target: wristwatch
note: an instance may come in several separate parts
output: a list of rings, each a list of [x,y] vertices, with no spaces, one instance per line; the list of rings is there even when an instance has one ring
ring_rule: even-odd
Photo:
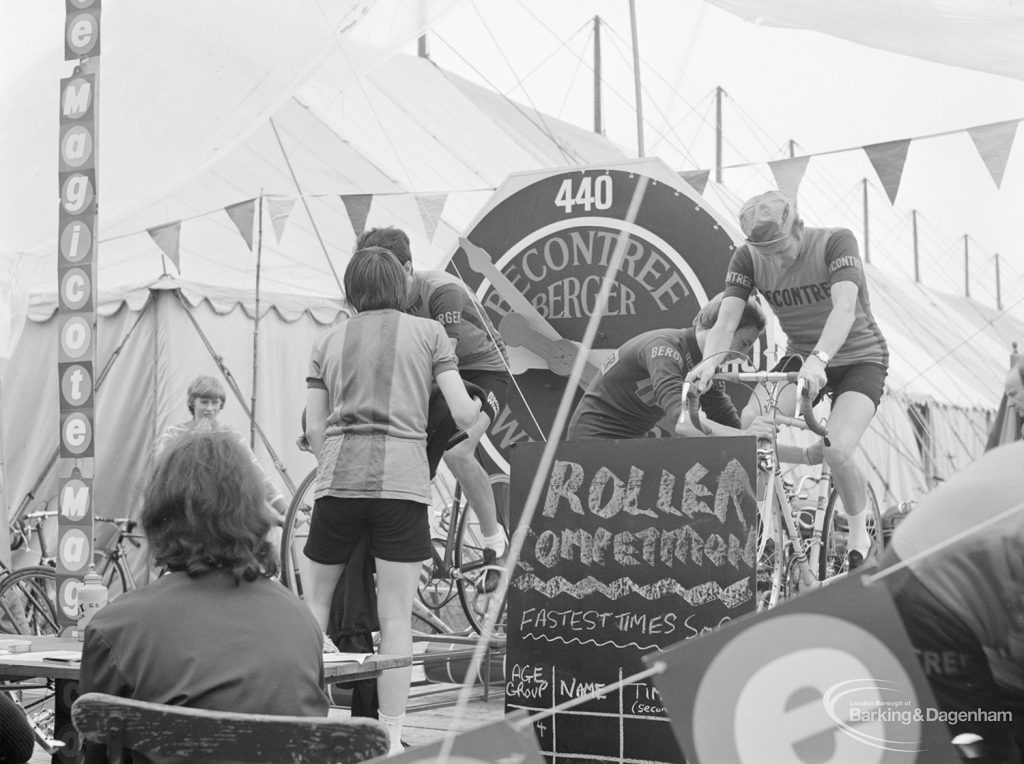
[[[830,355],[824,351],[818,350],[813,350],[810,355],[818,358],[822,362],[824,366],[827,366],[830,360]]]

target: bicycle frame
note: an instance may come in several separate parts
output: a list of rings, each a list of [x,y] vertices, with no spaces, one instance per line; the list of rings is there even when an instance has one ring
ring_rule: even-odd
[[[763,477],[757,501],[758,513],[763,529],[758,545],[758,560],[766,558],[768,542],[773,539],[773,523],[778,523],[784,534],[783,549],[775,549],[770,589],[766,604],[758,597],[758,606],[773,607],[784,595],[783,588],[792,582],[801,589],[811,589],[821,585],[817,574],[819,558],[826,530],[824,525],[831,477],[827,467],[823,463],[821,477],[817,478],[819,493],[816,502],[811,537],[805,539],[792,502],[794,496],[785,487],[775,441],[759,440],[757,455],[757,470]],[[827,431],[815,420],[809,399],[796,372],[780,373],[770,372],[715,374],[715,380],[761,383],[767,395],[764,408],[778,419],[779,405],[783,383],[795,383],[803,421],[782,416],[783,423],[811,430],[827,438]],[[708,429],[701,424],[697,412],[699,397],[692,394],[689,383],[683,385],[683,411],[688,411],[693,426],[708,435]],[[789,575],[794,568],[796,575]]]
[[[468,510],[468,505],[465,501],[460,484],[456,484],[451,505],[447,508],[450,512],[447,522],[443,557],[438,552],[436,546],[432,545],[431,549],[432,561],[434,565],[434,577],[455,579],[465,578],[465,573],[472,572],[489,564],[482,558],[459,567],[454,564],[454,555],[458,539],[458,531],[462,514]]]

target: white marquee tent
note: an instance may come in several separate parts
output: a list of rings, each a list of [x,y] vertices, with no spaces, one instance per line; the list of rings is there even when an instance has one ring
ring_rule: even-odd
[[[280,20],[270,4],[195,2],[163,10],[144,4],[105,7],[100,120],[99,369],[103,370],[97,403],[98,511],[112,515],[134,507],[136,484],[162,428],[186,417],[184,390],[195,374],[229,372],[241,396],[230,397],[223,419],[245,433],[252,385],[256,258],[223,208],[263,195],[265,206],[261,253],[256,421],[267,439],[256,452],[285,489],[312,467],[312,459],[295,448],[308,348],[315,334],[336,318],[340,309],[340,274],[355,235],[347,201],[371,196],[366,225],[395,224],[411,232],[416,259],[423,267],[441,263],[493,189],[511,172],[621,161],[624,152],[599,136],[531,111],[419,60],[394,53],[454,3],[418,3],[415,15],[399,0],[295,3],[295,12]],[[17,29],[50,41],[32,61],[20,61],[8,81],[0,159],[17,181],[0,186],[0,285],[5,293],[0,329],[16,328],[18,301],[27,301],[28,321],[4,371],[0,414],[8,506],[53,497],[57,423],[55,304],[56,79],[69,73],[59,53],[63,6],[40,18],[32,4],[20,4]],[[874,306],[892,347],[891,390],[865,449],[883,505],[914,496],[979,454],[1000,391],[1010,341],[1024,337],[1022,324],[966,299],[941,295],[869,269]],[[163,254],[146,229],[181,221],[179,268]],[[707,199],[729,215],[734,202],[711,185]],[[288,208],[279,240],[269,215]]]

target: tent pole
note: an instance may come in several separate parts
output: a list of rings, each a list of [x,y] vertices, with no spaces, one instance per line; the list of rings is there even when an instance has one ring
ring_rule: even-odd
[[[870,263],[869,223],[868,183],[868,179],[864,178],[862,182],[863,188],[863,216],[864,238],[864,263]]]
[[[715,181],[720,184],[722,183],[723,171],[723,141],[722,97],[726,91],[720,86],[716,86],[715,91],[715,107],[716,111],[715,134]]]
[[[150,291],[146,302],[140,311],[139,315],[120,343],[111,354],[97,378],[94,388],[94,395],[98,395],[99,390],[116,360],[153,302],[152,297],[152,291]],[[8,519],[17,518],[36,497],[36,493],[40,488],[47,474],[59,457],[60,449],[58,445],[36,479],[33,485],[23,498],[14,513]]]
[[[917,211],[912,209],[913,252],[914,278],[915,283],[920,283],[919,260],[918,230],[917,217]]]
[[[217,366],[246,416],[250,415],[247,403],[234,377],[224,362],[223,357],[218,355],[196,319],[192,314],[180,290],[176,288],[173,292],[189,321],[190,321],[214,362]],[[295,485],[287,471],[286,467],[277,454],[265,433],[257,423],[256,431],[289,492],[294,496],[296,489]]]
[[[998,253],[994,254],[995,278],[996,298],[997,306],[997,310],[1002,311],[1003,307],[1002,303],[1001,292],[1000,263],[1000,258]]]
[[[259,196],[258,211],[256,272],[255,283],[255,312],[253,326],[253,360],[250,413],[250,449],[255,450],[256,411],[258,378],[258,342],[260,315],[260,289],[263,219],[262,215],[263,199],[263,191],[261,187]]]
[[[964,257],[964,291],[965,297],[970,297],[970,284],[969,261],[969,245],[968,236],[966,233],[963,237]]]
[[[269,118],[269,123],[272,129],[288,169],[310,221],[324,254],[326,261],[339,289],[339,294],[344,295],[344,290],[341,280],[335,268],[328,250],[321,235],[315,220],[311,213],[310,209],[286,151],[281,140],[273,118]]]
[[[4,428],[2,408],[3,398],[3,373],[6,362],[0,360],[0,508],[3,512],[4,520],[10,519],[10,513],[8,503],[7,478],[7,469],[3,445],[3,437]],[[5,521],[0,529],[0,557],[5,565],[9,567],[11,562],[9,523]]]
[[[600,37],[601,23],[600,17],[595,15],[593,19],[594,43],[594,132],[599,135],[603,134],[602,121],[601,88],[601,81],[602,77],[601,66],[601,41]]]
[[[645,157],[642,99],[639,62],[638,39],[635,0],[629,0],[633,54],[633,58],[635,93],[635,104],[637,131],[638,157]]]

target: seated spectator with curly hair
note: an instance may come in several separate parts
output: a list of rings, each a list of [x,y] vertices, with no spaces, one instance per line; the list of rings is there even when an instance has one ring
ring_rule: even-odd
[[[147,586],[125,593],[97,613],[86,629],[81,670],[80,692],[96,691],[147,701],[214,710],[283,715],[327,716],[328,700],[323,691],[322,631],[306,606],[272,577],[278,569],[275,554],[267,535],[275,520],[264,502],[263,485],[244,446],[229,432],[198,432],[179,436],[159,457],[145,489],[141,519],[155,565],[168,572]],[[86,761],[106,761],[103,746],[95,746]]]

